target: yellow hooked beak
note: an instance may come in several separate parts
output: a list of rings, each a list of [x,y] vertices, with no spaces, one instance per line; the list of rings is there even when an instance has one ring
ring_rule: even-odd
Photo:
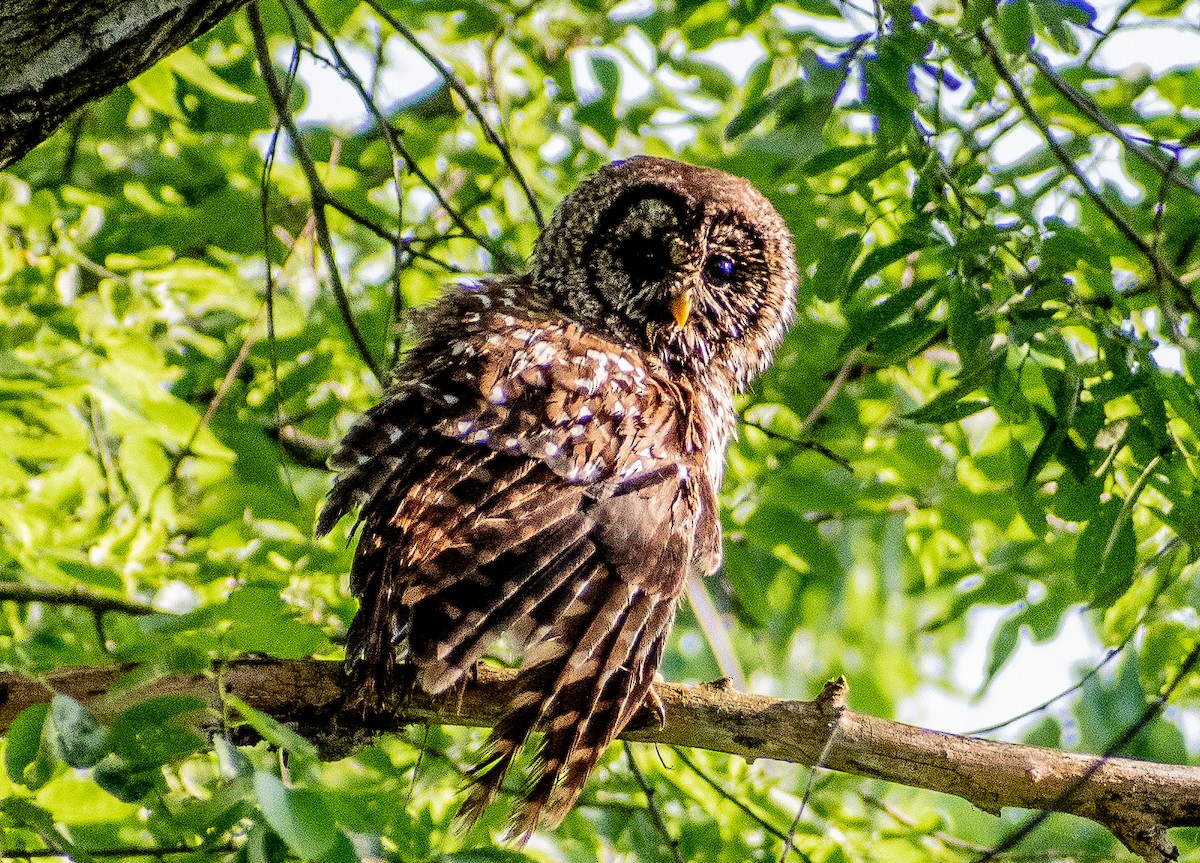
[[[691,292],[688,290],[670,299],[669,308],[678,328],[682,329],[685,325],[689,317],[692,306]]]

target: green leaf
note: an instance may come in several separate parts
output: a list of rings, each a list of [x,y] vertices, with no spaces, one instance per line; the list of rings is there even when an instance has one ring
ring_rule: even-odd
[[[976,695],[981,694],[986,691],[991,682],[1011,657],[1020,643],[1020,634],[1024,625],[1023,615],[1017,612],[1005,618],[995,632],[989,647],[989,653],[987,663],[985,667],[985,678]]]
[[[198,88],[216,97],[230,102],[251,103],[255,101],[255,97],[231,85],[215,73],[211,67],[192,51],[189,47],[185,46],[170,56],[163,64]]]
[[[761,98],[747,100],[741,111],[728,123],[724,131],[725,138],[731,141],[751,131],[763,121],[771,111],[772,103],[769,98]]]
[[[254,777],[254,789],[263,815],[267,822],[295,854],[305,860],[320,861],[334,850],[340,835],[333,817],[319,795],[307,789],[288,789],[273,775],[258,770]]]
[[[222,774],[230,778],[251,776],[254,772],[253,764],[243,752],[223,735],[216,735],[213,741],[215,750]]]
[[[848,314],[848,330],[845,338],[837,351],[843,354],[854,348],[867,342],[900,316],[910,309],[933,285],[929,282],[915,282],[900,289],[882,301],[868,307],[865,311]]]
[[[606,101],[611,102],[616,99],[620,84],[620,67],[614,60],[601,54],[593,53],[589,57],[589,63],[592,74],[600,88]]]
[[[232,646],[243,651],[269,653],[280,658],[291,659],[306,658],[326,642],[326,638],[317,627],[296,621],[292,608],[282,600],[279,587],[268,583],[253,583],[242,586],[230,595],[220,613],[232,624],[226,640]],[[262,530],[267,525],[260,523]]]
[[[940,393],[922,407],[908,413],[904,417],[912,422],[937,424],[957,420],[968,414],[963,413],[964,408],[958,404],[963,397],[978,389],[980,378],[1007,355],[1007,347],[1005,343],[998,341],[985,349],[981,349],[965,363],[960,375],[960,380],[948,389]],[[967,402],[965,407],[972,408],[970,414],[988,405],[986,403]]]
[[[234,695],[226,694],[225,698],[243,717],[250,726],[269,743],[296,756],[312,760],[319,760],[319,753],[312,743],[266,714],[251,707]]]
[[[246,842],[245,853],[247,863],[283,863],[287,858],[288,845],[274,832],[261,824],[255,824],[248,833]]]
[[[1137,542],[1128,513],[1123,510],[1123,500],[1114,498],[1103,503],[1094,518],[1089,521],[1077,541],[1075,557],[1075,583],[1090,597],[1093,604],[1100,607],[1111,605],[1129,586],[1133,578],[1137,555]]]
[[[812,157],[800,167],[800,172],[805,176],[814,177],[840,166],[860,156],[875,151],[875,146],[867,144],[832,147]]]
[[[93,767],[93,777],[98,786],[117,799],[126,803],[138,802],[151,792],[162,775],[162,765],[152,766],[138,765],[131,763],[129,759],[110,752]]]
[[[813,293],[819,298],[826,301],[832,301],[842,296],[853,263],[858,254],[862,244],[861,233],[856,232],[843,235],[830,243],[826,253],[821,256],[818,262],[816,271],[810,283]]]
[[[944,326],[940,321],[922,317],[914,320],[901,322],[885,329],[878,334],[870,353],[871,361],[882,368],[904,362],[918,352],[930,346],[931,341],[943,332]]]
[[[1095,11],[1079,0],[1068,2],[1064,0],[1031,0],[1032,5],[1045,28],[1046,33],[1058,49],[1064,52],[1073,54],[1079,50],[1079,43],[1072,31],[1067,25],[1071,23],[1086,27],[1090,25],[1095,15]]]
[[[1063,744],[1062,737],[1062,727],[1056,719],[1050,716],[1045,716],[1023,735],[1022,742],[1029,745],[1056,748],[1061,748]]]
[[[1146,16],[1166,18],[1174,18],[1186,7],[1188,0],[1137,0],[1132,8]]]
[[[107,731],[87,708],[74,699],[64,695],[55,695],[51,702],[50,713],[55,732],[58,752],[63,760],[71,767],[82,768],[92,767],[105,754],[107,747]]]
[[[923,247],[923,243],[915,239],[909,238],[903,238],[885,246],[873,248],[863,259],[861,263],[847,280],[846,294],[851,295],[858,290],[867,279],[891,264],[901,260]]]
[[[6,734],[5,755],[5,768],[8,776],[13,782],[26,784],[25,770],[37,760],[42,745],[43,729],[51,707],[47,704],[35,704],[20,712],[12,721]]]
[[[1172,409],[1188,426],[1195,435],[1200,436],[1200,399],[1198,399],[1196,390],[1188,385],[1181,375],[1163,371],[1150,376],[1162,399],[1168,403]]]
[[[129,82],[129,87],[143,103],[159,114],[183,121],[184,116],[177,101],[176,86],[176,79],[167,64],[160,63],[153,66],[136,78]]]
[[[192,696],[162,696],[149,699],[126,710],[113,721],[109,739],[112,752],[133,769],[151,768],[158,769],[165,764],[190,754],[203,746],[205,740],[194,729],[208,707],[202,699]]]
[[[46,845],[63,856],[79,863],[92,863],[94,858],[63,834],[53,812],[32,801],[21,797],[11,797],[5,800],[0,800],[0,812],[7,816],[5,820],[19,827],[31,828]]]
[[[998,22],[1003,42],[1008,51],[1015,55],[1022,56],[1028,51],[1033,35],[1032,16],[1028,0],[1011,0],[1011,2],[1001,5],[998,16]]]
[[[1082,382],[1076,374],[1068,373],[1063,375],[1058,388],[1055,393],[1056,415],[1050,416],[1039,405],[1034,408],[1042,420],[1045,432],[1030,459],[1023,483],[1027,485],[1035,481],[1042,470],[1059,451],[1073,427],[1076,410],[1079,404]]]

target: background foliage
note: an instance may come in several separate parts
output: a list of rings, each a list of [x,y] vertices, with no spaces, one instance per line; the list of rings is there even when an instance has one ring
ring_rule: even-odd
[[[3,855],[58,849],[82,859],[166,848],[240,859],[553,860],[971,860],[1014,827],[955,800],[832,774],[820,777],[805,817],[792,824],[808,771],[702,753],[632,749],[637,773],[617,746],[564,826],[519,854],[490,844],[499,817],[464,838],[447,832],[475,734],[434,728],[388,738],[346,760],[322,764],[305,740],[234,703],[215,719],[184,698],[138,702],[137,689],[156,676],[246,654],[335,657],[355,604],[347,598],[347,523],[329,541],[313,542],[314,513],[331,480],[322,462],[404,348],[403,314],[452,282],[522,267],[544,212],[599,164],[639,152],[673,156],[742,174],[770,196],[795,231],[802,272],[801,315],[773,370],[746,399],[724,489],[728,567],[707,589],[725,622],[739,670],[754,690],[804,699],[844,672],[855,709],[887,716],[952,682],[963,644],[986,642],[985,688],[1023,638],[1053,642],[1068,616],[1082,617],[1112,656],[1079,687],[1017,728],[1031,742],[1102,752],[1169,686],[1172,707],[1123,749],[1142,758],[1197,764],[1198,678],[1176,679],[1197,642],[1200,409],[1193,287],[1200,269],[1196,152],[1200,83],[1196,68],[1108,70],[1096,57],[1118,28],[1186,27],[1196,9],[1176,0],[1138,0],[1098,13],[1081,0],[856,5],[848,0],[773,3],[451,0],[264,0],[260,25],[289,105],[301,111],[298,137],[276,130],[272,94],[257,65],[251,9],[97,104],[0,179],[0,594],[14,598],[17,584],[69,589],[134,604],[120,612],[54,602],[3,601],[0,664],[31,677],[78,664],[135,662],[102,721],[65,696],[22,714],[8,732],[0,794]],[[1035,859],[1124,859],[1107,833],[1066,818],[1052,819],[1020,846]],[[670,680],[708,680],[722,673],[691,609],[683,610],[663,671]],[[196,732],[210,721],[254,724],[266,742],[240,747]],[[336,73],[353,81],[323,98],[305,84]],[[1196,834],[1176,830],[1186,860],[1200,860]]]

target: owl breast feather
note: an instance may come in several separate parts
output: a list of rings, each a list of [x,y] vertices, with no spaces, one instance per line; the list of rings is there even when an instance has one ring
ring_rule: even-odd
[[[591,486],[594,494],[609,495],[621,484],[668,469],[686,474],[701,464],[706,447],[700,424],[694,421],[692,392],[647,363],[644,355],[587,333],[578,323],[553,318],[539,319],[493,301],[487,292],[460,294],[457,302],[477,308],[461,316],[465,327],[447,349],[443,348],[422,372],[415,388],[442,413],[433,428],[449,438],[541,461],[569,483]]]

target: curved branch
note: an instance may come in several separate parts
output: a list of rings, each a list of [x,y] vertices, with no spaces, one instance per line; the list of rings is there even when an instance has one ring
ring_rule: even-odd
[[[668,717],[663,727],[647,710],[621,735],[625,740],[702,748],[752,759],[765,758],[812,765],[836,721],[839,733],[821,765],[836,770],[959,796],[991,814],[1010,807],[1066,812],[1098,822],[1150,863],[1167,863],[1176,853],[1164,833],[1169,827],[1200,826],[1200,768],[1063,752],[1047,748],[966,737],[915,727],[843,709],[844,682],[833,683],[814,701],[791,701],[735,691],[723,682],[693,686],[660,683],[656,687]],[[415,723],[492,727],[514,693],[515,671],[481,667],[463,692],[434,696],[417,693],[391,717],[365,717],[345,708],[341,664],[331,660],[239,660],[223,666],[221,677],[225,690],[279,720],[293,724],[317,743],[328,757],[340,757],[368,741],[375,729],[393,730]],[[111,666],[66,668],[39,681],[17,674],[0,675],[0,731],[23,709],[62,692],[90,705],[101,717],[123,708],[104,697],[127,668]],[[186,694],[201,697],[216,709],[221,704],[215,674],[176,674],[139,689],[139,697]]]
[[[416,35],[376,0],[367,0],[368,4],[383,19],[440,74],[445,82],[463,101],[467,109],[478,121],[486,139],[496,147],[509,170],[518,183],[529,205],[539,230],[545,229],[545,221],[537,198],[523,173],[513,159],[511,149],[489,121],[482,108],[465,85],[444,61],[424,47]]]
[[[1075,161],[1053,135],[1047,122],[1035,109],[1011,70],[1006,66],[997,48],[982,28],[975,32],[984,54],[1008,89],[1026,117],[1036,128],[1054,156],[1079,184],[1083,192],[1108,220],[1149,263],[1153,269],[1157,280],[1165,280],[1179,291],[1187,293],[1188,289],[1180,277],[1161,258],[1155,250],[1089,181]]]
[[[287,103],[288,98],[276,74],[258,6],[258,0],[253,0],[248,7],[247,18],[251,29],[260,72],[280,122],[286,130],[309,188],[316,238],[327,268],[331,287],[344,324],[363,361],[382,385],[387,379],[364,337],[353,313],[336,257],[324,207],[332,197],[321,180],[313,160],[300,134]]]

